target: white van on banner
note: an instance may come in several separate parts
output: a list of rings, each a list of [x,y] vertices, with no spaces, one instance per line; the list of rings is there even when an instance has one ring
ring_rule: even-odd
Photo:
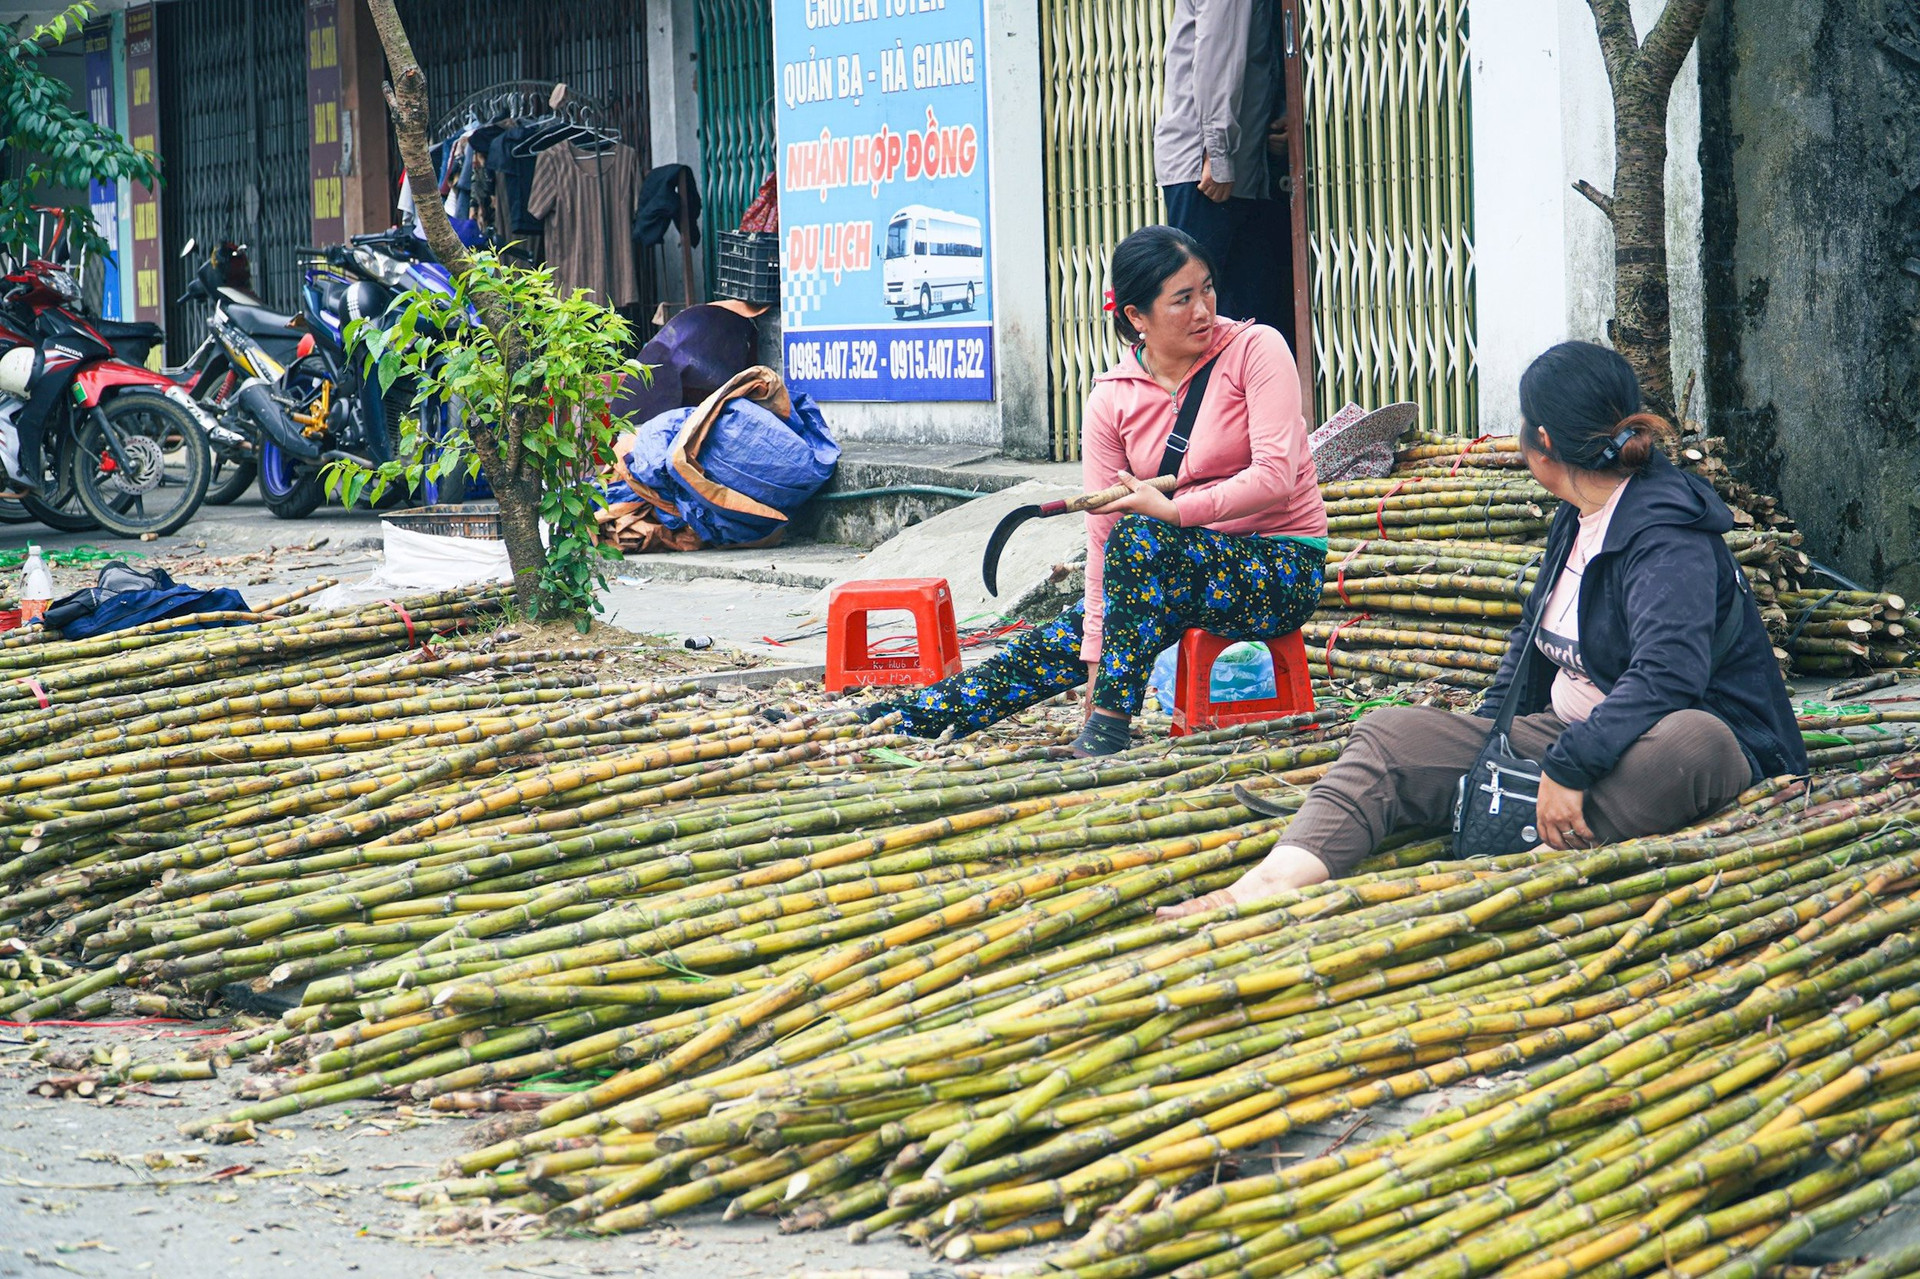
[[[921,318],[958,309],[973,312],[986,291],[981,223],[974,217],[921,205],[910,205],[896,212],[888,225],[883,256],[883,282],[885,301],[899,320],[915,313]]]

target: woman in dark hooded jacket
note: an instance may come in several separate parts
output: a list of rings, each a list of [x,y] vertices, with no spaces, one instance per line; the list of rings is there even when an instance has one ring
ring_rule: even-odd
[[[1514,676],[1520,647],[1543,609],[1537,646],[1548,660],[1530,662],[1510,737],[1514,752],[1542,764],[1536,823],[1542,842],[1560,850],[1672,831],[1718,810],[1760,779],[1807,771],[1806,757],[1770,641],[1743,576],[1723,541],[1733,515],[1705,481],[1672,466],[1654,445],[1662,420],[1641,410],[1641,392],[1631,368],[1619,354],[1589,343],[1563,343],[1536,359],[1520,381],[1521,450],[1535,479],[1563,501],[1550,527],[1545,563],[1566,563],[1554,580],[1537,581],[1477,716],[1429,708],[1383,708],[1364,715],[1339,759],[1303,802],[1281,845],[1233,886],[1161,913],[1177,915],[1260,898],[1348,873],[1396,829],[1447,823],[1459,780],[1476,759]]]

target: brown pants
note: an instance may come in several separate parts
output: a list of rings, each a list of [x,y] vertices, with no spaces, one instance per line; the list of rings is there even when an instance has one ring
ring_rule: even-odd
[[[1312,789],[1285,834],[1285,842],[1315,853],[1335,877],[1346,874],[1396,829],[1450,824],[1458,779],[1473,765],[1491,727],[1492,720],[1430,708],[1390,707],[1371,711],[1360,720],[1335,765]],[[1594,834],[1605,843],[1675,830],[1726,805],[1752,784],[1752,770],[1731,730],[1718,717],[1701,710],[1683,710],[1664,717],[1623,754],[1613,771],[1592,785],[1585,797],[1585,817]],[[1515,718],[1509,738],[1515,754],[1539,762],[1566,726],[1553,712]]]

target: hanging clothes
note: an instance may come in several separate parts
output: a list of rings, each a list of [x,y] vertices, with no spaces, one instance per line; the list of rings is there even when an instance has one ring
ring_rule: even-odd
[[[541,220],[527,211],[528,197],[537,165],[538,155],[515,153],[526,149],[520,146],[539,132],[534,126],[517,122],[497,133],[490,141],[486,154],[488,165],[494,172],[500,205],[497,220],[509,237],[539,236],[543,229]]]
[[[641,178],[638,154],[632,147],[616,143],[591,151],[569,142],[553,145],[539,154],[527,200],[526,213],[543,221],[546,256],[561,289],[587,288],[601,304],[617,308],[639,302],[631,228],[632,215],[638,204]]]
[[[655,167],[645,177],[633,217],[632,236],[644,249],[661,244],[669,227],[678,225],[682,211],[679,183],[685,183],[689,247],[696,248],[701,244],[699,222],[702,205],[692,170],[686,165],[670,164]]]

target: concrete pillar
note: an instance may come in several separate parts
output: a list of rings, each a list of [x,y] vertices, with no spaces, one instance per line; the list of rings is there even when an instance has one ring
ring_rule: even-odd
[[[1046,239],[1044,201],[1044,130],[1042,126],[1041,26],[1038,0],[986,0],[989,135],[991,140],[991,193],[996,279],[994,307],[996,388],[1000,447],[1010,455],[1032,458],[1051,457]]]
[[[1471,55],[1475,200],[1476,345],[1482,430],[1512,434],[1519,426],[1517,384],[1528,362],[1548,346],[1567,337],[1605,342],[1606,320],[1613,314],[1613,236],[1604,215],[1571,188],[1576,179],[1610,190],[1613,158],[1611,97],[1591,13],[1584,0],[1475,0]],[[1681,69],[1669,107],[1668,246],[1676,391],[1702,363],[1701,198],[1699,83],[1696,54]],[[1632,0],[1635,19],[1643,36],[1665,0]],[[1695,388],[1694,415],[1704,415],[1704,390]]]
[[[697,24],[693,0],[648,0],[646,7],[647,68],[650,146],[649,166],[683,163],[699,174],[702,168],[699,127]],[[677,308],[686,295],[677,229],[667,235],[659,295]],[[693,279],[692,295],[697,302],[707,297],[702,251],[692,253]]]
[[[1560,22],[1556,7],[1533,0],[1475,0],[1470,35],[1474,209],[1476,342],[1481,430],[1511,434],[1519,428],[1517,384],[1527,360],[1566,331],[1568,307],[1565,262],[1566,224],[1560,60]]]
[[[391,195],[393,179],[388,132],[388,114],[383,89],[386,71],[384,53],[365,0],[341,0],[338,19],[341,66],[341,140],[347,151],[343,158],[341,205],[345,231],[348,236],[384,230],[393,224],[395,215]]]

